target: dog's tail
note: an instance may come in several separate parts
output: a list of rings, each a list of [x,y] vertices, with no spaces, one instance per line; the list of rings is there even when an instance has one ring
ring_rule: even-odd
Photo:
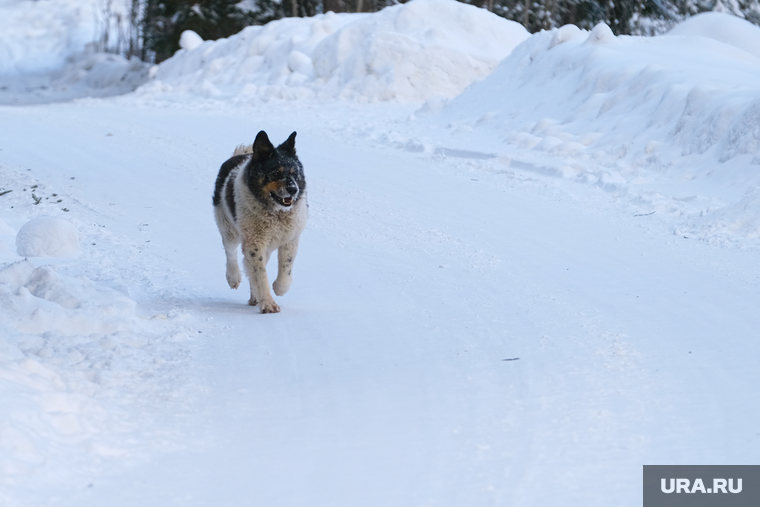
[[[253,145],[238,145],[235,149],[232,156],[245,155],[254,153],[253,152]]]

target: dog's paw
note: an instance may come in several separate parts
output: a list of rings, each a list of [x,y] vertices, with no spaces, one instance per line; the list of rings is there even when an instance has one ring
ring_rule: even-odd
[[[232,270],[228,269],[226,274],[226,278],[230,287],[233,289],[237,289],[241,282],[241,274],[239,269]]]
[[[280,307],[273,301],[269,301],[271,302],[262,302],[261,306],[260,307],[260,312],[263,313],[279,313],[280,311]]]
[[[252,297],[249,300],[248,305],[251,306],[257,306],[258,304],[258,302],[256,298]]]
[[[277,296],[281,296],[287,293],[292,282],[292,278],[288,277],[284,279],[278,277],[273,284],[273,290]]]

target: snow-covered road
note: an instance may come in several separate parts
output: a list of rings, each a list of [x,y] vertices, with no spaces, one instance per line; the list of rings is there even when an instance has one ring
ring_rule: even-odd
[[[31,179],[66,202],[20,205],[23,191],[4,196],[1,218],[14,230],[40,211],[72,220],[83,234],[81,257],[58,262],[58,270],[124,290],[139,303],[137,313],[184,336],[147,351],[150,360],[177,363],[158,377],[142,378],[145,367],[121,365],[118,354],[100,369],[126,372],[163,386],[140,399],[130,385],[104,382],[94,397],[105,412],[117,408],[125,426],[84,424],[79,442],[53,432],[36,444],[40,460],[2,482],[10,505],[102,506],[311,505],[413,506],[520,505],[640,505],[642,464],[752,464],[759,454],[757,341],[760,270],[755,252],[716,248],[678,235],[659,215],[635,216],[630,205],[594,187],[539,175],[526,164],[506,167],[500,159],[461,158],[389,148],[374,141],[385,126],[413,110],[402,106],[304,106],[272,103],[251,107],[136,106],[128,100],[0,109],[0,164],[20,185]],[[310,220],[302,239],[291,291],[279,301],[283,313],[265,316],[245,305],[247,288],[232,292],[225,282],[223,249],[212,218],[210,198],[216,171],[237,143],[249,142],[260,128],[278,142],[294,130],[309,186]],[[119,452],[98,452],[92,443],[103,441]],[[402,134],[420,126],[401,122],[395,128]]]

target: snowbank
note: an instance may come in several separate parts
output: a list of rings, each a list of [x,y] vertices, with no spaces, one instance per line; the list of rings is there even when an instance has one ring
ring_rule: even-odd
[[[0,272],[0,283],[3,283],[3,308],[7,311],[2,321],[23,334],[39,334],[51,332],[64,336],[83,335],[87,336],[95,334],[104,336],[129,328],[129,319],[134,316],[135,302],[121,293],[107,287],[97,285],[86,277],[73,278],[58,274],[54,266],[43,266],[35,267],[28,259],[3,266]]]
[[[94,456],[127,456],[133,449],[113,447],[108,442],[109,435],[130,429],[127,421],[135,416],[122,414],[115,407],[105,408],[97,395],[111,389],[128,386],[119,396],[148,396],[151,388],[141,380],[160,371],[162,367],[157,358],[166,347],[166,331],[174,335],[173,341],[180,339],[177,328],[167,321],[159,322],[140,319],[136,313],[136,302],[120,292],[95,282],[84,276],[73,277],[62,273],[54,266],[37,266],[28,260],[0,264],[0,320],[3,324],[0,334],[0,396],[3,400],[3,409],[0,413],[0,486],[13,484],[17,478],[41,471],[51,461],[66,462],[65,449],[72,445],[84,448]]]
[[[571,26],[536,34],[514,50],[491,75],[456,97],[433,121],[447,126],[454,143],[494,153],[494,146],[518,150],[523,161],[539,164],[547,171],[596,184],[608,190],[628,192],[662,178],[678,181],[706,182],[704,188],[679,189],[718,198],[725,197],[717,189],[737,184],[735,165],[760,164],[760,60],[743,49],[701,36],[615,37],[606,25],[598,25],[590,33]],[[729,23],[742,27],[743,38],[736,45],[760,48],[760,30],[737,18]],[[743,171],[742,191],[760,182],[753,171]],[[718,15],[702,17],[720,27],[726,18]],[[673,32],[689,33],[689,22]]]
[[[134,57],[128,60],[121,56],[115,54],[95,52],[94,44],[88,44],[84,49],[68,56],[60,67],[55,69],[19,74],[0,75],[0,104],[23,105],[66,101],[84,97],[106,97],[125,94],[133,91],[148,80],[151,66]]]
[[[678,234],[687,237],[695,237],[716,245],[724,246],[728,245],[741,248],[760,243],[760,187],[752,186],[742,198],[735,202],[703,214],[690,220],[677,230]]]
[[[62,219],[51,217],[37,217],[26,223],[20,230],[16,238],[16,243],[18,254],[25,257],[58,257],[70,255],[79,252],[79,230],[70,222]]]
[[[51,70],[60,67],[70,55],[83,50],[86,44],[92,41],[95,35],[97,8],[97,1],[79,0],[0,0],[0,75],[9,74],[18,74]]]
[[[760,27],[735,16],[716,12],[709,12],[699,14],[687,19],[664,35],[674,36],[693,37],[698,36],[710,38],[738,48],[760,58]]]
[[[394,100],[411,102],[424,100],[434,96],[453,97],[473,82],[488,75],[528,34],[519,24],[506,20],[481,9],[452,0],[415,0],[406,4],[393,6],[372,14],[337,14],[330,12],[310,18],[287,18],[261,26],[250,27],[227,39],[190,44],[159,66],[155,81],[143,87],[139,93],[150,95],[168,91],[196,94],[208,97],[252,99],[273,97],[291,99],[338,97],[362,101]]]
[[[475,128],[500,130],[510,142],[540,150],[573,155],[598,150],[617,154],[633,167],[673,161],[684,155],[704,153],[711,149],[721,162],[739,155],[749,155],[755,163],[760,162],[756,155],[760,136],[751,126],[755,123],[760,102],[760,60],[737,48],[704,37],[614,37],[606,25],[599,25],[590,33],[570,26],[534,35],[516,50],[486,79],[465,91],[448,106],[446,112],[450,120],[475,123],[487,114],[487,124]],[[760,48],[760,29],[756,29],[755,45]]]
[[[139,278],[131,271],[131,264],[118,256],[135,248],[104,229],[97,214],[85,215],[70,204],[75,201],[62,192],[55,194],[73,208],[69,214],[60,209],[61,205],[43,198],[51,189],[30,175],[2,165],[4,193],[0,225],[0,455],[0,505],[29,505],[34,502],[14,502],[6,496],[26,481],[45,482],[47,488],[66,482],[83,455],[98,461],[109,458],[136,456],[145,451],[142,443],[128,443],[120,438],[132,431],[144,430],[138,409],[141,403],[161,397],[161,404],[173,399],[176,391],[160,380],[164,375],[177,376],[186,357],[185,344],[190,336],[185,324],[187,315],[175,310],[144,316],[128,292],[137,288]],[[41,201],[37,203],[26,190],[32,188]]]
[[[95,43],[104,27],[106,17],[104,13],[105,4],[96,0],[0,0],[0,104],[21,105],[65,101],[83,97],[105,97],[128,93],[147,81],[149,66],[136,58],[129,60],[117,55],[96,52]],[[127,7],[126,3],[110,2],[109,7],[114,13]],[[117,28],[112,25],[112,32],[117,33]]]
[[[133,430],[138,419],[134,413],[125,413],[103,394],[115,390],[121,400],[155,396],[163,387],[149,384],[146,380],[167,371],[167,356],[176,353],[177,342],[187,340],[187,333],[171,319],[148,320],[139,317],[136,311],[136,302],[124,294],[81,275],[76,277],[64,274],[54,266],[38,266],[28,260],[0,263],[0,398],[4,401],[0,414],[0,489],[24,477],[49,473],[63,481],[68,471],[55,468],[70,462],[69,450],[74,446],[97,458],[133,455],[137,449],[112,442],[113,435]]]

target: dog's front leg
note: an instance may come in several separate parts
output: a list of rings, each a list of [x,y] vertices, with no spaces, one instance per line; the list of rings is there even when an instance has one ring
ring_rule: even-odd
[[[297,237],[290,242],[281,246],[278,250],[278,276],[273,284],[273,288],[276,295],[281,296],[287,292],[292,282],[292,276],[291,276],[293,264],[297,253],[299,237]]]
[[[226,256],[226,278],[230,287],[233,289],[237,289],[241,280],[241,276],[237,259],[237,250],[238,244],[229,244],[225,242],[224,245]]]
[[[275,313],[280,312],[280,308],[275,302],[269,290],[269,284],[266,269],[266,264],[271,253],[264,247],[254,243],[246,245],[245,252],[245,267],[250,281],[251,297],[249,301],[249,305],[254,306],[259,305],[261,313]]]

